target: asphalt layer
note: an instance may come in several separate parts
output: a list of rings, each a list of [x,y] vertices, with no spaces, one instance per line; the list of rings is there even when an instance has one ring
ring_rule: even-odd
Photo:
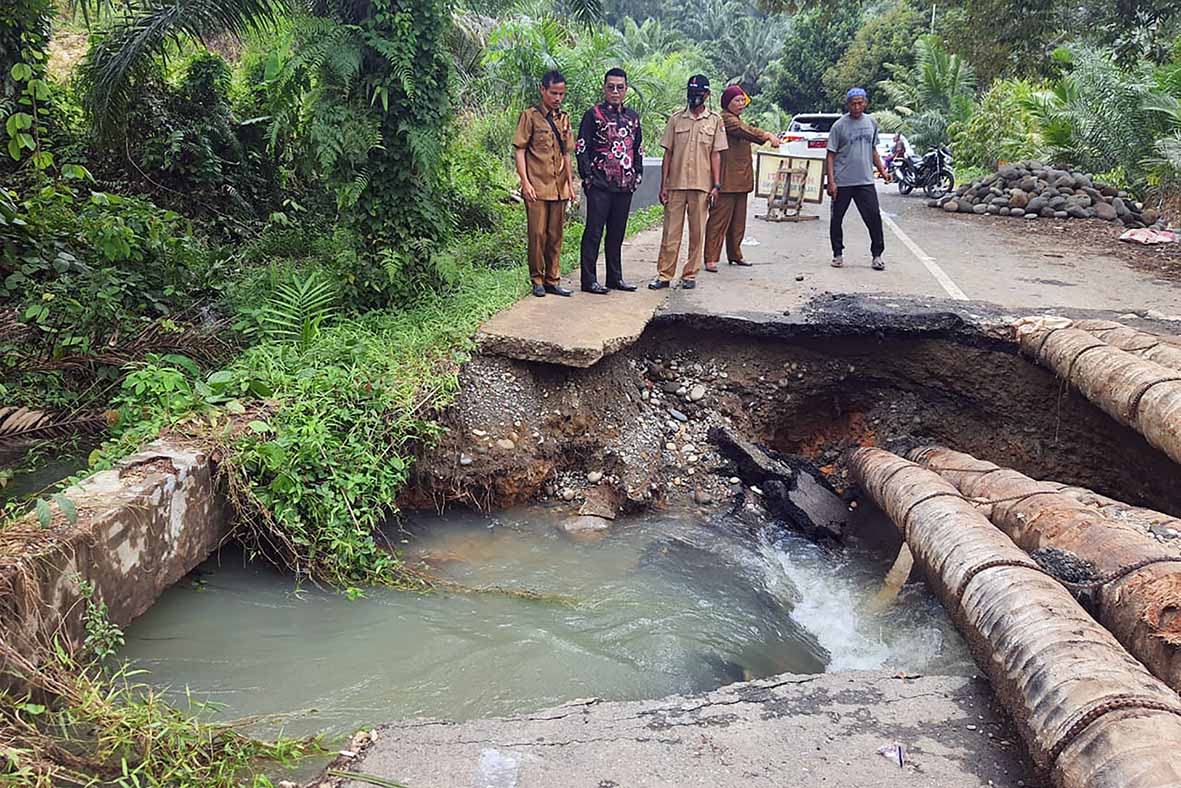
[[[796,335],[877,331],[915,333],[944,333],[968,326],[973,334],[1004,334],[1003,326],[1019,315],[1050,313],[1076,317],[1120,318],[1132,324],[1155,318],[1157,331],[1176,334],[1179,329],[1158,319],[1181,315],[1181,286],[1109,254],[1079,247],[1078,220],[1039,220],[1039,233],[1030,233],[1030,219],[953,214],[929,208],[921,195],[900,196],[893,186],[878,185],[885,224],[887,270],[871,270],[867,231],[854,210],[845,217],[845,267],[832,269],[828,235],[829,203],[804,208],[819,220],[794,223],[771,223],[757,217],[766,213],[764,200],[752,200],[744,255],[752,267],[731,266],[723,259],[718,273],[700,272],[697,289],[596,296],[579,292],[571,299],[528,299],[495,317],[480,332],[485,351],[523,360],[587,366],[633,342],[650,320],[681,322],[766,335]],[[661,229],[656,227],[632,239],[624,249],[624,276],[642,287],[654,274]]]
[[[726,687],[704,695],[622,703],[604,703],[589,699],[526,715],[461,723],[419,720],[381,726],[375,740],[356,758],[342,758],[338,765],[414,788],[478,787],[483,788],[630,788],[634,786],[678,786],[808,788],[831,786],[894,788],[955,788],[1036,785],[1011,725],[995,709],[986,680],[966,677],[931,677],[860,673],[806,676],[788,675]],[[353,788],[375,784],[360,778],[340,784]],[[887,750],[898,743],[905,748],[900,766],[896,752]]]

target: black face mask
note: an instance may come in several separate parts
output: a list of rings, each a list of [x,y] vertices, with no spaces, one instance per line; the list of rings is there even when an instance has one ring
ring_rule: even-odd
[[[689,92],[687,95],[687,99],[689,108],[694,109],[704,105],[707,96],[703,93],[697,92]]]

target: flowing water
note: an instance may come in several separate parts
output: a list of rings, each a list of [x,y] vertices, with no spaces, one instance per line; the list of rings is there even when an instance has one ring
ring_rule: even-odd
[[[897,604],[878,616],[864,612],[890,566],[888,560],[851,551],[832,554],[796,537],[758,538],[721,514],[709,519],[695,513],[654,513],[617,521],[608,535],[596,541],[574,541],[555,528],[555,515],[539,508],[524,508],[489,517],[453,511],[444,518],[412,516],[405,546],[411,558],[428,561],[439,574],[468,587],[518,589],[561,596],[524,599],[497,593],[419,595],[371,588],[358,600],[310,587],[297,588],[290,578],[224,553],[168,592],[153,609],[129,628],[123,656],[150,670],[150,682],[221,705],[220,719],[259,716],[255,732],[347,734],[368,723],[419,716],[462,719],[535,710],[577,698],[637,699],[708,690],[732,682],[784,672],[878,669],[955,673],[972,670],[965,647],[937,603],[920,583],[907,586]]]

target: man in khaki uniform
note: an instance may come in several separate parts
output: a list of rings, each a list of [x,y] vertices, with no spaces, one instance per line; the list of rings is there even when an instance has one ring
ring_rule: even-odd
[[[708,207],[716,200],[720,186],[720,152],[727,149],[728,143],[721,117],[705,105],[710,94],[708,79],[701,74],[689,78],[687,89],[687,108],[673,115],[668,122],[661,144],[665,151],[660,198],[665,207],[662,242],[658,262],[658,277],[648,284],[650,289],[668,288],[675,275],[686,216],[689,224],[689,246],[688,255],[681,277],[682,289],[696,288],[696,277],[704,259],[704,233]]]
[[[572,291],[560,285],[560,257],[567,202],[575,198],[572,184],[570,156],[575,146],[569,116],[560,109],[566,94],[566,79],[559,71],[549,71],[542,77],[539,104],[526,110],[521,114],[513,140],[516,165],[527,214],[528,238],[528,261],[534,296],[543,297],[548,293],[563,296],[572,296]]]

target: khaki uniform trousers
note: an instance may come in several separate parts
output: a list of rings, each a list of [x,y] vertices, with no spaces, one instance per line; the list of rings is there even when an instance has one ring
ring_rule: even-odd
[[[669,190],[663,221],[663,236],[657,265],[659,279],[670,282],[675,276],[686,217],[689,225],[689,245],[688,254],[682,273],[682,280],[694,280],[702,266],[704,257],[704,234],[708,203],[708,192],[696,190]]]
[[[705,262],[710,263],[719,263],[723,240],[725,241],[728,261],[743,261],[741,246],[745,234],[747,214],[747,193],[720,193],[714,206],[710,209],[706,232],[705,253]]]
[[[559,285],[561,276],[560,265],[560,257],[564,231],[567,201],[563,200],[537,200],[532,202],[526,202],[528,246],[527,244],[527,256],[532,285]]]

